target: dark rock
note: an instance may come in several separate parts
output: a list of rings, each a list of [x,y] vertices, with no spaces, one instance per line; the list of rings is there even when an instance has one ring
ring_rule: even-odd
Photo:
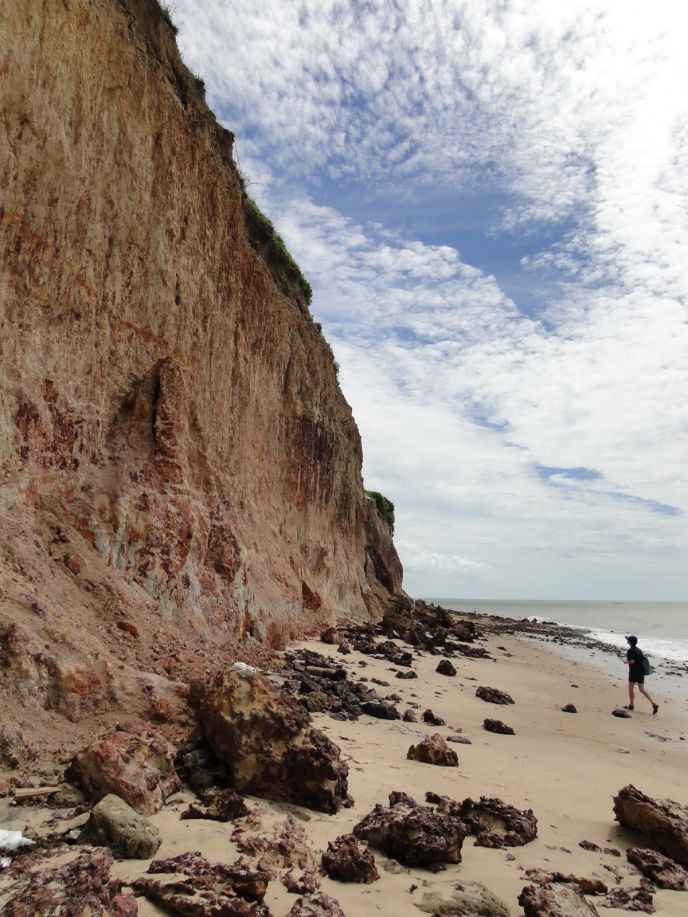
[[[499,705],[507,705],[515,703],[509,694],[494,688],[483,686],[481,686],[476,689],[476,696],[485,701],[488,702]]]
[[[3,887],[3,896],[6,901],[2,909],[3,917],[32,917],[36,915],[107,915],[111,917],[136,917],[139,908],[133,895],[121,894],[122,882],[110,878],[110,869],[113,863],[112,853],[104,847],[89,848],[79,851],[78,855],[68,862],[55,866],[50,866],[51,858],[75,852],[64,845],[53,849],[47,858],[44,851],[22,859],[22,872],[17,880]]]
[[[589,917],[600,914],[593,905],[586,901],[579,889],[575,886],[568,884],[552,884],[550,885],[530,885],[523,888],[518,900],[524,911],[525,917]]]
[[[632,785],[626,785],[614,799],[615,818],[624,826],[645,835],[652,847],[659,850],[683,866],[688,867],[688,807],[672,800],[655,800],[639,791]]]
[[[431,736],[427,737],[419,743],[410,747],[407,753],[407,759],[413,760],[438,766],[453,767],[458,767],[458,757],[455,751],[449,747],[440,734],[434,734]]]
[[[481,797],[478,803],[469,798],[461,803],[456,812],[466,825],[468,832],[476,836],[476,845],[488,847],[511,847],[522,846],[534,840],[537,836],[537,819],[531,810],[520,810],[496,798]]]
[[[246,673],[231,668],[216,678],[204,697],[201,708],[201,721],[208,745],[220,762],[226,765],[232,784],[238,791],[268,798],[307,806],[324,812],[333,813],[350,801],[347,792],[348,767],[340,758],[340,749],[320,731],[309,727],[309,716],[297,699],[256,672]]]
[[[617,708],[612,709],[612,715],[619,718],[631,718],[631,713],[627,710],[623,708]]]
[[[312,896],[299,898],[294,904],[288,913],[286,917],[345,917],[344,913],[336,900],[323,893]]]
[[[89,746],[74,757],[68,771],[68,777],[78,782],[92,800],[98,801],[107,795],[112,794],[122,799],[138,812],[152,814],[162,809],[166,798],[179,789],[181,784],[174,767],[174,749],[162,736],[143,726],[136,724],[117,725],[114,730],[93,741]]]
[[[299,876],[295,875],[293,871],[289,870],[280,880],[289,893],[303,895],[313,894],[320,885],[320,880],[313,872],[305,871]]]
[[[404,680],[408,680],[417,679],[417,674],[415,670],[409,669],[409,670],[397,672],[395,677]]]
[[[427,708],[422,715],[422,718],[424,722],[434,726],[442,726],[446,725],[445,720],[438,716],[434,714],[432,710]]]
[[[334,880],[345,882],[372,883],[380,878],[375,865],[374,857],[367,848],[363,846],[353,834],[339,836],[334,842],[329,842],[327,851],[322,856],[322,866],[326,874]]]
[[[249,915],[253,917],[269,917],[270,911],[262,903],[267,887],[269,877],[261,871],[250,869],[246,863],[239,861],[233,864],[210,864],[198,850],[151,863],[148,870],[149,874],[176,874],[175,878],[167,880],[140,877],[131,883],[137,895],[141,895],[171,913],[196,917],[213,914],[222,915]]]
[[[159,830],[151,824],[145,816],[137,812],[123,800],[112,794],[108,794],[92,810],[89,818],[79,834],[78,843],[108,847],[115,856],[124,859],[148,859],[156,853],[161,843]]]
[[[647,879],[643,879],[637,888],[631,889],[620,887],[612,889],[601,904],[605,907],[616,908],[632,911],[637,911],[651,914],[655,912],[653,901],[653,895],[652,886]]]
[[[676,890],[686,890],[686,884],[688,880],[688,871],[675,861],[652,849],[634,847],[626,850],[627,860],[638,868],[642,874],[651,880],[653,884],[661,888]]]
[[[577,886],[583,895],[606,895],[608,892],[608,887],[599,879],[595,878],[581,877],[570,874],[565,874],[557,871],[553,872],[549,872],[543,869],[527,869],[525,873],[529,880],[541,885],[548,885],[553,883],[562,884],[572,884]]]
[[[401,804],[413,807],[418,805],[415,799],[405,792],[403,791],[391,791],[388,797],[390,807]]]
[[[614,847],[605,847],[603,853],[616,857],[621,857],[621,852],[618,848]]]
[[[228,822],[248,814],[248,809],[242,797],[230,788],[209,787],[198,791],[198,795],[204,805],[200,807],[192,803],[180,816],[181,820],[198,818],[214,820],[222,822]]]
[[[417,714],[411,709],[407,709],[404,713],[402,718],[404,722],[416,723],[418,720]]]
[[[378,806],[355,826],[353,834],[380,849],[390,857],[407,866],[422,866],[436,870],[446,863],[457,863],[461,861],[461,849],[466,831],[460,819],[451,815],[437,812],[426,806],[410,806],[402,803],[391,807]]]
[[[435,671],[446,676],[453,677],[457,675],[457,671],[456,669],[449,659],[443,658],[438,664]]]
[[[601,852],[601,847],[595,843],[588,840],[584,840],[579,842],[579,846],[584,849],[589,851],[596,852]]]
[[[499,734],[510,735],[515,735],[513,728],[498,720],[488,718],[484,720],[483,727],[486,731]]]
[[[337,651],[339,654],[349,655],[353,652],[348,642],[342,641],[339,645]]]
[[[563,707],[561,708],[562,712],[569,713],[578,713],[577,709],[574,704],[570,703],[568,703]]]
[[[336,645],[340,644],[341,638],[336,628],[332,627],[329,627],[321,633],[320,638],[321,642],[331,645]]]
[[[362,711],[368,715],[381,719],[392,720],[400,719],[401,717],[397,709],[391,704],[380,699],[364,702],[361,706]]]

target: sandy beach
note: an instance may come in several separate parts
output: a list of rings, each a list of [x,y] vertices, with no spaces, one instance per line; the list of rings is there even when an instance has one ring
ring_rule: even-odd
[[[664,702],[654,718],[648,704],[640,703],[630,719],[615,719],[610,711],[625,702],[625,685],[620,675],[613,679],[589,665],[565,658],[531,640],[500,635],[488,637],[485,643],[494,659],[456,658],[457,677],[446,677],[435,671],[439,658],[424,654],[413,662],[419,678],[410,682],[396,679],[391,663],[357,654],[336,657],[354,681],[360,677],[388,682],[390,687],[378,686],[380,693],[401,695],[400,710],[417,703],[419,713],[429,707],[448,723],[445,727],[361,717],[358,721],[338,722],[326,714],[314,714],[315,724],[339,745],[350,767],[349,784],[355,806],[330,816],[292,806],[248,798],[249,807],[260,814],[260,832],[282,824],[289,813],[304,829],[317,864],[328,841],[347,832],[378,803],[386,803],[389,792],[401,789],[422,803],[428,790],[459,800],[493,795],[521,809],[532,809],[538,820],[538,838],[526,846],[499,850],[475,846],[471,836],[464,841],[462,863],[435,874],[423,869],[407,868],[375,852],[381,879],[370,885],[345,884],[322,877],[322,890],[337,900],[346,914],[414,914],[427,893],[450,894],[457,881],[475,880],[489,887],[515,915],[522,913],[516,899],[528,880],[524,870],[533,867],[601,879],[611,887],[638,884],[639,873],[623,857],[624,849],[641,841],[620,829],[613,817],[612,796],[629,782],[651,796],[687,801],[685,775],[688,762],[688,716],[679,706]],[[179,815],[192,797],[187,791],[172,798],[163,811],[152,818],[164,837],[158,858],[200,849],[211,861],[233,862],[240,850],[228,840],[234,826],[206,820],[179,820]],[[472,741],[470,745],[452,744],[459,756],[459,768],[438,767],[405,759],[409,745],[436,731],[445,737],[458,732]],[[35,830],[54,810],[4,807],[2,826]],[[657,890],[654,900],[657,914],[675,917],[687,913],[687,893]],[[274,915],[285,916],[295,899],[278,880],[270,882],[265,901]],[[479,684],[509,692],[516,703],[501,708],[475,697]],[[119,861],[113,868],[113,876],[130,880],[146,871],[147,861]],[[514,736],[487,733],[481,724],[486,717],[499,718],[515,729]],[[622,851],[622,857],[580,848],[583,840]],[[300,645],[334,657],[337,648],[316,641]],[[138,899],[141,915],[164,913],[143,899]],[[575,703],[577,714],[560,712],[562,705]],[[602,913],[623,913],[611,907]]]

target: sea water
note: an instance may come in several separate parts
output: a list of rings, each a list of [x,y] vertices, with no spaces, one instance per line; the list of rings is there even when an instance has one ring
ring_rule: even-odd
[[[688,602],[596,601],[496,600],[449,598],[434,598],[430,600],[450,609],[515,618],[535,618],[583,630],[591,637],[605,644],[622,649],[627,648],[625,635],[635,634],[646,655],[673,662],[688,663]]]
[[[643,651],[647,654],[656,670],[649,683],[653,696],[661,697],[661,703],[688,705],[688,603],[684,602],[513,600],[483,600],[454,598],[430,599],[449,609],[520,619],[526,618],[552,622],[575,629],[609,647],[609,651],[566,643],[553,642],[548,644],[552,650],[578,664],[583,663],[591,665],[609,675],[611,683],[619,689],[619,703],[626,703],[627,670],[622,663],[628,647],[624,635],[635,634]]]

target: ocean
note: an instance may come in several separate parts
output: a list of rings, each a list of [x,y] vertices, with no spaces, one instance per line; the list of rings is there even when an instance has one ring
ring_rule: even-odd
[[[627,648],[625,634],[636,634],[642,651],[647,654],[656,670],[648,685],[654,697],[656,692],[665,702],[684,705],[688,703],[688,603],[683,602],[512,600],[486,600],[451,598],[427,599],[450,609],[515,618],[534,618],[573,628],[608,646],[609,650],[555,642],[547,643],[553,651],[577,663],[585,663],[605,672],[619,688],[619,703],[626,703],[625,694],[626,668],[619,663]]]
[[[534,618],[584,630],[593,638],[614,647],[626,649],[625,634],[636,634],[639,644],[647,655],[670,662],[688,663],[688,602],[594,601],[494,600],[450,598],[428,599],[450,609],[516,618]]]

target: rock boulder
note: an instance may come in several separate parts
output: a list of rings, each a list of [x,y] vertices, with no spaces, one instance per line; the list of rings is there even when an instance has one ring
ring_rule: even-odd
[[[411,745],[407,753],[407,759],[444,767],[457,767],[459,762],[456,752],[448,746],[446,742],[440,734],[434,734],[431,736],[427,737],[416,745]]]
[[[513,728],[498,720],[486,718],[483,723],[483,727],[486,731],[498,734],[509,735],[515,735]]]
[[[495,688],[485,686],[481,686],[476,689],[476,696],[481,699],[487,702],[499,705],[507,705],[514,704],[515,702],[508,693],[499,690]]]
[[[432,869],[441,868],[444,863],[459,863],[461,859],[461,850],[467,831],[460,819],[447,813],[438,812],[427,806],[413,806],[401,802],[389,807],[378,805],[353,828],[355,836],[380,849],[389,856],[408,866],[422,866]]]
[[[688,887],[688,871],[675,861],[652,849],[634,847],[627,849],[626,854],[628,861],[637,867],[644,876],[651,880],[653,884],[661,888],[683,891]]]
[[[81,785],[90,798],[97,801],[110,794],[118,796],[138,812],[146,814],[152,814],[162,809],[166,798],[180,788],[181,784],[174,767],[174,749],[163,737],[141,724],[119,725],[113,730],[93,741],[89,746],[74,757],[67,774]]]
[[[424,894],[420,903],[416,902],[415,906],[420,910],[433,916],[446,915],[453,917],[497,917],[509,917],[509,908],[485,886],[477,882],[463,881],[456,884],[453,891],[448,893],[443,893],[436,891]]]
[[[161,841],[158,829],[151,824],[146,817],[137,812],[123,800],[115,795],[109,794],[94,807],[78,838],[79,843],[108,847],[116,857],[124,859],[147,859],[155,855],[160,845]]]
[[[270,799],[286,801],[333,814],[349,802],[347,781],[348,767],[340,758],[340,749],[320,731],[309,726],[310,717],[294,696],[279,688],[259,673],[229,669],[217,677],[204,696],[200,711],[201,723],[209,748],[226,768],[236,790]]]
[[[650,846],[660,851],[682,865],[688,867],[688,807],[672,800],[654,800],[629,784],[621,789],[614,799],[614,808],[615,818],[624,826],[642,834],[648,839]]]
[[[588,902],[576,886],[569,884],[551,884],[549,885],[531,885],[524,887],[518,899],[519,904],[523,907],[525,917],[593,917],[600,914],[595,907]]]
[[[328,847],[322,858],[322,865],[325,872],[329,877],[335,880],[345,882],[372,883],[380,878],[373,855],[366,849],[353,834],[339,836],[335,841],[328,843]]]

